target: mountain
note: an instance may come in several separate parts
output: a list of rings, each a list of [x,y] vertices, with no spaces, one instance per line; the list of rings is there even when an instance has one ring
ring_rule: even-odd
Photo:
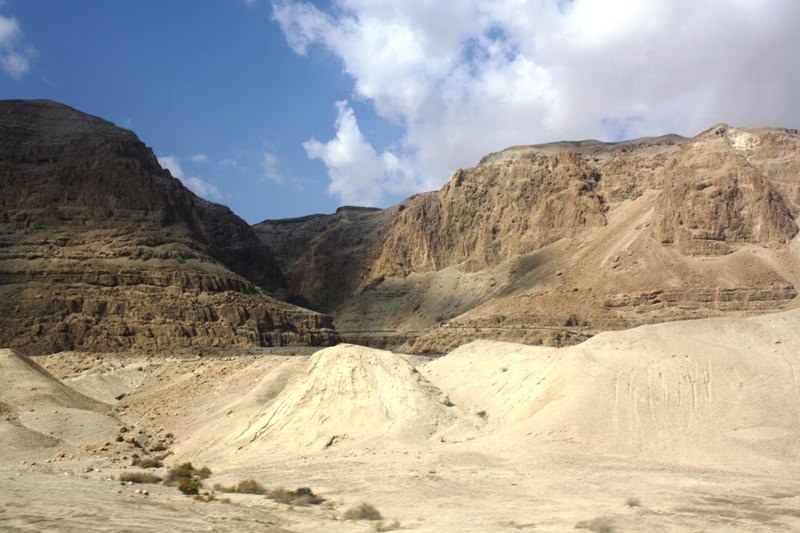
[[[734,128],[720,124],[690,139],[672,135],[614,143],[590,141],[514,147],[485,156],[475,168],[458,170],[441,190],[418,195],[385,210],[361,211],[345,209],[333,214],[255,224],[255,232],[274,252],[286,278],[289,293],[312,308],[333,314],[337,328],[347,340],[382,347],[398,347],[420,352],[446,352],[467,341],[482,338],[551,345],[573,344],[602,331],[688,318],[753,315],[795,307],[800,273],[797,217],[800,212],[800,133],[778,128]]]
[[[0,337],[0,345],[14,347],[24,354],[40,354],[66,350],[90,351],[147,350],[192,346],[233,345],[335,344],[341,339],[332,328],[330,317],[278,301],[264,291],[282,291],[286,283],[268,248],[259,241],[250,227],[226,208],[197,198],[160,166],[153,153],[131,132],[53,101],[0,101]]]

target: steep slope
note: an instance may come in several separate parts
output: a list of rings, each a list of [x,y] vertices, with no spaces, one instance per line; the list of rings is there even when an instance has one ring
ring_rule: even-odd
[[[206,229],[212,245],[211,249],[213,258],[222,263],[232,271],[270,293],[283,293],[286,287],[283,274],[267,245],[261,242],[251,226],[237,216],[226,206],[207,201],[192,194],[192,198],[200,218]]]
[[[82,395],[59,381],[30,359],[3,348],[0,352],[0,407],[2,414],[0,421],[0,431],[5,452],[49,447],[64,443],[80,446],[112,439],[117,436],[121,423],[110,415],[110,406]]]
[[[290,301],[293,297],[299,305],[307,305],[318,311],[330,312],[348,298],[350,293],[370,282],[374,263],[378,259],[382,243],[396,215],[405,208],[404,203],[385,210],[367,208],[341,207],[332,215],[312,215],[293,219],[267,220],[253,226],[255,233],[274,253],[277,261],[286,275]]]
[[[198,209],[193,195],[159,166],[154,154],[131,132],[52,101],[4,101],[0,103],[0,249],[0,345],[17,347],[23,353],[38,354],[71,349],[87,351],[113,351],[130,348],[159,349],[175,346],[245,344],[265,345],[334,343],[338,340],[328,317],[273,300],[259,286],[280,287],[284,282],[268,273],[277,271],[267,252],[237,218],[220,207],[204,204]],[[252,282],[236,274],[215,258],[224,259],[245,276],[253,271],[254,259],[273,269],[260,269]],[[203,220],[220,224],[209,231]]]
[[[484,157],[476,168],[457,171],[440,191],[417,195],[394,207],[346,224],[333,216],[325,219],[312,248],[286,259],[289,289],[311,302],[307,288],[355,250],[356,236],[369,236],[357,241],[362,260],[341,291],[323,302],[347,340],[379,346],[405,345],[410,350],[446,352],[470,339],[487,338],[551,345],[571,344],[602,331],[677,319],[765,313],[793,306],[800,277],[796,216],[800,210],[800,136],[797,131],[771,128],[732,128],[721,124],[689,140],[675,135],[615,143],[589,141],[515,147]],[[269,243],[277,248],[289,239],[277,221]]]

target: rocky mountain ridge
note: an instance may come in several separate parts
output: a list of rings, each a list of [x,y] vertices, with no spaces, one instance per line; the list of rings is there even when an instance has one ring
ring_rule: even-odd
[[[447,351],[475,337],[557,345],[574,343],[601,331],[663,321],[711,316],[757,314],[795,306],[800,274],[796,220],[800,207],[800,136],[797,131],[772,128],[734,128],[720,124],[690,139],[672,135],[614,143],[590,141],[510,148],[484,157],[476,168],[458,170],[441,190],[414,196],[391,208],[375,212],[347,213],[290,222],[266,221],[254,227],[260,238],[275,250],[296,242],[301,253],[284,255],[281,264],[290,290],[316,309],[333,313],[337,327],[349,341],[418,351]]]
[[[159,165],[153,153],[133,133],[63,105],[47,101],[1,101],[0,106],[0,268],[0,345],[13,347],[31,355],[67,350],[108,352],[132,348],[154,350],[173,347],[227,345],[333,344],[340,340],[328,317],[275,300],[263,290],[282,290],[285,281],[268,249],[257,240],[251,228],[227,208],[198,199]]]

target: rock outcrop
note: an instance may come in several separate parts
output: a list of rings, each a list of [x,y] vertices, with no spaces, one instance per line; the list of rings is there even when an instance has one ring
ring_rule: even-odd
[[[572,344],[601,331],[677,319],[765,313],[794,306],[800,277],[800,257],[796,249],[797,216],[800,211],[800,133],[776,128],[733,128],[721,124],[691,139],[673,135],[614,143],[590,141],[514,147],[484,157],[476,168],[459,170],[441,190],[417,195],[395,206],[344,220],[341,214],[291,222],[269,221],[254,228],[273,249],[283,249],[300,235],[311,245],[282,257],[289,292],[317,308],[333,313],[336,325],[348,340],[386,348],[403,344],[409,350],[446,352],[469,340],[483,338],[552,345]],[[342,280],[336,291],[326,290],[322,299],[315,294],[334,279]],[[343,276],[342,265],[353,266]]]
[[[0,332],[0,345],[16,347],[21,353],[40,354],[63,350],[114,351],[132,348],[153,350],[177,346],[246,344],[254,345],[311,344],[324,345],[339,342],[328,317],[272,299],[262,288],[279,289],[285,284],[267,248],[257,241],[249,227],[224,207],[200,201],[159,165],[154,155],[132,132],[52,101],[4,101],[0,103]]]

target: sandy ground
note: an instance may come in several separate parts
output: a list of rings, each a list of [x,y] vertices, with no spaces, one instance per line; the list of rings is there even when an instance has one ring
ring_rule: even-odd
[[[266,352],[104,356],[64,353],[36,359],[52,377],[5,351],[0,376],[0,531],[376,531],[376,522],[341,519],[345,510],[367,501],[385,516],[384,529],[396,518],[400,530],[472,532],[491,531],[771,532],[800,530],[800,337],[800,311],[750,319],[718,319],[658,325],[600,335],[580,345],[562,349],[540,348],[486,341],[474,343],[441,358],[408,357],[344,345],[313,355],[270,354]],[[308,486],[328,501],[323,506],[291,507],[257,495],[217,493],[215,502],[197,501],[165,485],[128,485],[117,481],[121,473],[142,470],[130,464],[133,456],[164,456],[168,467],[185,460],[214,471],[203,487],[255,479],[267,488]],[[57,411],[68,409],[73,421],[107,419],[113,422],[93,428],[96,443],[76,438]],[[32,397],[30,389],[50,387],[42,397]],[[26,419],[31,408],[48,414]]]

